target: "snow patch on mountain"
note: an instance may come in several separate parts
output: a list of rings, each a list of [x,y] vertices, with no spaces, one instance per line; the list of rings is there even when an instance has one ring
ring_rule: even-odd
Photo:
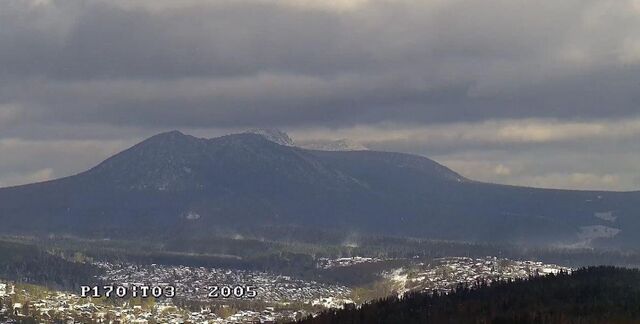
[[[618,217],[613,214],[613,211],[609,211],[605,212],[595,212],[594,215],[597,218],[607,221],[611,222],[615,222],[617,218]]]
[[[199,214],[195,212],[189,211],[190,212],[186,213],[185,218],[188,220],[197,220],[201,218],[200,214]]]
[[[366,146],[348,139],[330,140],[311,140],[300,143],[296,143],[286,132],[276,129],[251,129],[244,133],[261,135],[266,139],[281,145],[294,147],[294,146],[306,149],[326,151],[356,151],[369,150]]]
[[[287,133],[277,129],[253,129],[244,132],[250,134],[255,134],[263,136],[266,139],[281,145],[288,146],[295,146],[294,142]]]

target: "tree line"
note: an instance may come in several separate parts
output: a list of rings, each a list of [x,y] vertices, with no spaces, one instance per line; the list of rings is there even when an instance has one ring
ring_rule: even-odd
[[[473,288],[461,285],[449,294],[422,292],[409,293],[402,297],[390,297],[365,304],[358,308],[351,307],[341,310],[330,310],[297,322],[301,324],[312,324],[407,323],[628,323],[640,321],[640,270],[600,266],[580,269],[570,274],[565,272],[559,274],[493,283],[489,285],[483,282]]]

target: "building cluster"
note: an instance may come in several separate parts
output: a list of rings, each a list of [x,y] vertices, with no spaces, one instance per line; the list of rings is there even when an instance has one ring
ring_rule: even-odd
[[[372,257],[364,257],[356,256],[354,257],[349,257],[332,259],[326,258],[320,258],[317,260],[316,267],[320,269],[327,269],[339,267],[346,267],[364,263],[374,263],[384,261],[386,260],[384,259]]]
[[[117,285],[137,284],[142,285],[173,285],[176,289],[176,298],[192,301],[209,301],[231,299],[239,299],[256,301],[281,306],[293,302],[305,304],[312,304],[314,300],[330,297],[338,299],[347,299],[351,293],[351,289],[345,286],[333,285],[298,279],[287,276],[264,272],[245,270],[179,266],[158,265],[154,264],[148,265],[118,264],[113,263],[101,262],[96,264],[105,270],[100,280]],[[230,296],[224,296],[223,287],[229,287]],[[255,291],[254,297],[246,291]],[[234,292],[235,286],[240,288]]]
[[[37,322],[99,323],[272,323],[298,319],[327,308],[339,308],[351,303],[352,290],[344,286],[323,284],[265,272],[196,267],[157,265],[141,265],[102,262],[96,263],[105,273],[96,281],[122,286],[137,285],[173,285],[176,289],[176,297],[153,299],[83,298],[74,293],[54,291],[41,287],[0,281],[0,320],[16,323],[27,317],[35,318]],[[399,294],[417,290],[447,292],[461,283],[472,285],[482,282],[521,278],[571,270],[560,266],[530,261],[516,261],[491,257],[476,259],[461,257],[448,257],[425,262],[416,261],[405,267],[383,272],[383,276]],[[256,295],[253,299],[246,296],[210,297],[211,287],[255,287]],[[382,261],[373,258],[355,257],[320,261],[320,267],[343,267],[361,263]]]
[[[7,294],[7,289],[8,285],[5,283],[0,283],[0,298],[4,298]]]
[[[19,321],[21,318],[32,317],[44,322],[65,321],[108,323],[112,322],[135,323],[267,323],[278,321],[299,319],[323,308],[340,307],[346,303],[353,303],[350,299],[351,289],[345,286],[324,284],[265,272],[196,267],[157,265],[140,265],[120,263],[96,262],[97,266],[105,270],[93,285],[134,286],[175,286],[176,298],[143,299],[95,298],[83,298],[75,293],[52,291],[42,287],[10,284],[6,282],[0,283],[0,298],[5,301],[0,314]],[[231,295],[226,297],[222,287],[243,287],[244,296]],[[192,311],[175,305],[184,305],[186,301],[201,305],[199,311]],[[256,297],[250,298],[246,293],[247,287],[252,287]],[[213,287],[217,287],[217,297],[212,297]],[[243,304],[237,301],[248,302]]]
[[[394,283],[397,290],[400,294],[414,290],[447,292],[461,284],[472,286],[482,282],[490,283],[494,281],[524,278],[531,276],[546,275],[562,271],[571,272],[570,268],[534,261],[518,261],[493,257],[488,257],[476,259],[465,257],[448,257],[433,260],[432,262],[425,263],[421,262],[405,268],[401,268],[390,271],[384,273],[384,277]]]
[[[240,310],[225,317],[221,316],[210,308],[204,307],[197,311],[190,311],[174,305],[171,299],[157,300],[147,303],[141,303],[133,300],[109,301],[102,299],[82,298],[75,294],[49,290],[41,287],[1,282],[0,287],[0,323],[21,323],[27,318],[35,319],[39,323],[135,323],[139,324],[150,323],[208,323],[215,324],[242,323],[273,323],[277,320],[287,319],[294,319],[311,313],[298,314],[294,312],[285,312],[286,317],[279,316],[271,306],[262,311]]]

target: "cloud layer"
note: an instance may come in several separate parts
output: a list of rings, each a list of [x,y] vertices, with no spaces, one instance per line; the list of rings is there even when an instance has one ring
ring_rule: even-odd
[[[0,2],[0,141],[20,143],[20,158],[31,162],[16,167],[12,151],[0,145],[0,185],[19,184],[35,179],[69,175],[100,160],[110,153],[155,132],[174,128],[208,135],[255,127],[281,127],[303,140],[313,135],[324,139],[342,133],[376,148],[427,154],[477,179],[517,184],[580,188],[632,189],[640,187],[631,165],[638,160],[636,143],[640,136],[640,1],[632,0],[503,1],[418,0],[343,0],[321,1],[293,0],[141,0],[8,0]],[[93,142],[89,148],[77,143],[80,139]],[[75,158],[65,161],[57,159],[58,154]]]

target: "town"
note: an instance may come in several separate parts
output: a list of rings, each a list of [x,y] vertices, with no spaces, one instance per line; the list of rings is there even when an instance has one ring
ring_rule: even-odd
[[[146,265],[103,262],[94,263],[104,271],[95,281],[121,286],[143,285],[171,285],[176,287],[176,298],[103,298],[80,297],[78,292],[55,291],[40,286],[0,281],[0,319],[10,323],[28,317],[47,323],[64,321],[82,323],[269,323],[297,320],[329,308],[340,308],[348,304],[356,306],[366,300],[355,299],[355,288],[298,279],[288,276],[256,271],[152,264]],[[413,260],[405,267],[387,270],[380,273],[380,280],[392,287],[392,292],[401,295],[409,291],[429,291],[448,292],[460,284],[474,285],[482,281],[488,282],[549,274],[572,270],[565,267],[533,261],[519,261],[489,257],[475,259],[464,257],[449,257],[427,261]],[[231,287],[239,285],[256,287],[256,294],[253,299],[248,296],[210,297],[211,287]],[[319,260],[318,266],[322,268],[346,267],[362,263],[383,262],[383,260],[363,257],[327,259]]]
[[[508,280],[558,273],[562,271],[571,272],[570,268],[534,261],[520,261],[491,257],[479,258],[457,257],[438,258],[430,262],[418,262],[407,268],[400,268],[385,272],[383,276],[394,284],[400,295],[409,291],[430,291],[447,292],[461,284],[473,286],[482,282],[489,283],[493,281]]]
[[[297,279],[284,275],[256,271],[180,266],[119,264],[102,262],[96,264],[105,270],[105,274],[99,278],[103,281],[115,284],[128,285],[137,283],[144,284],[169,284],[176,287],[176,298],[191,301],[207,302],[224,301],[225,297],[221,296],[216,297],[212,296],[214,289],[241,287],[255,287],[255,297],[245,296],[239,297],[242,299],[274,304],[280,306],[293,302],[305,304],[309,304],[322,298],[331,297],[349,302],[348,297],[351,293],[351,289],[344,286],[332,285]],[[225,298],[239,298],[236,296],[228,296]]]

